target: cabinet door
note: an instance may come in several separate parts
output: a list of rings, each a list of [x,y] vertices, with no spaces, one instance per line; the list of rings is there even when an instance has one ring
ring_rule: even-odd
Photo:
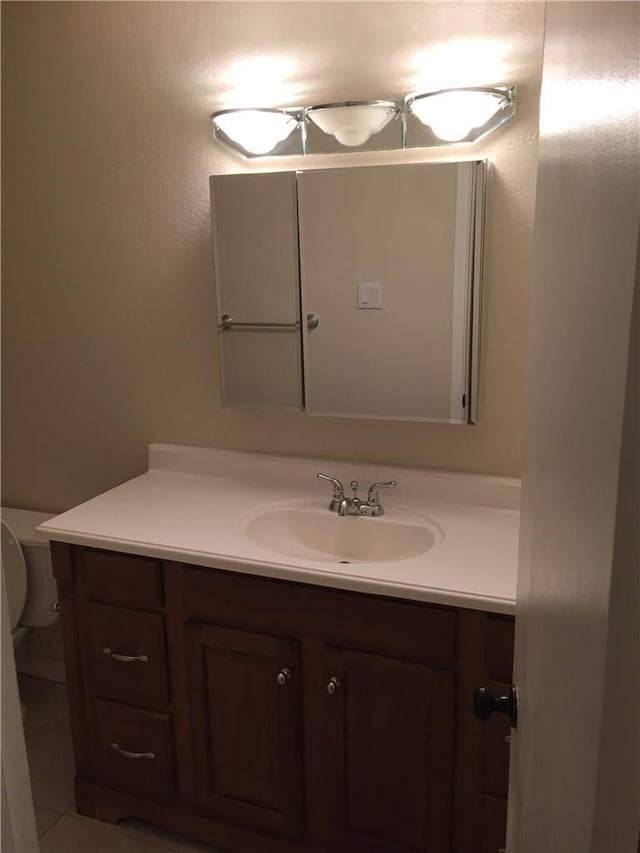
[[[299,648],[295,641],[213,625],[192,623],[187,626],[189,671],[197,793],[198,802],[218,818],[284,835],[296,835],[301,831],[303,803]]]
[[[455,694],[453,673],[410,662],[337,648],[328,648],[326,656],[327,683],[318,699],[323,705],[327,741],[323,759],[326,797],[325,837],[332,849],[368,853],[399,853],[413,851],[449,851],[453,771]]]

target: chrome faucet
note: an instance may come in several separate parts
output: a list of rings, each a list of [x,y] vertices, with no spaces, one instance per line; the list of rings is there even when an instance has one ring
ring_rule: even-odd
[[[329,506],[329,510],[337,513],[341,516],[354,515],[376,517],[385,514],[379,499],[379,489],[384,488],[392,488],[396,486],[396,481],[376,482],[369,487],[367,501],[362,501],[358,496],[359,483],[353,479],[349,485],[353,493],[351,497],[345,496],[344,487],[339,479],[318,472],[317,478],[330,482],[333,487],[333,495]]]

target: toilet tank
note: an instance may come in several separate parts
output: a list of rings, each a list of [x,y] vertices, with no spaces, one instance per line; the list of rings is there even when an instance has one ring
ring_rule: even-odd
[[[57,589],[53,574],[48,540],[36,532],[36,527],[54,516],[50,514],[26,510],[2,507],[1,512],[2,518],[11,529],[21,545],[25,559],[27,571],[27,595],[24,610],[19,621],[21,625],[32,627],[46,627],[57,621],[58,615],[55,606],[57,599]]]

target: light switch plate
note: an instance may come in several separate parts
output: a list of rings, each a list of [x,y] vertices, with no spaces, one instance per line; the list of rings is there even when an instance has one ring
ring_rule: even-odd
[[[357,300],[359,309],[381,309],[383,306],[383,284],[378,282],[360,282],[358,285],[358,296]]]

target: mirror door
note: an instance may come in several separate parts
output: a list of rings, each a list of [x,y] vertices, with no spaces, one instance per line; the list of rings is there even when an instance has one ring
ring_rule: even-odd
[[[211,178],[211,191],[220,352],[222,397],[224,406],[289,410],[302,410],[302,392],[296,174],[292,172],[216,176]]]
[[[473,257],[474,162],[311,171],[298,175],[302,299],[303,315],[313,313],[320,319],[316,329],[303,328],[306,409],[309,414],[409,420],[460,422],[467,421]]]

